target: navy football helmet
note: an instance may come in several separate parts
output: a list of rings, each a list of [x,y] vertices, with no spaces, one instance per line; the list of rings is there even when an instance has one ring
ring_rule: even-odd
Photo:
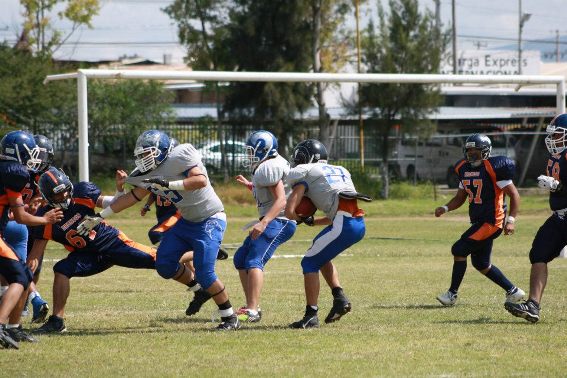
[[[278,155],[277,149],[278,147],[278,143],[276,138],[270,131],[260,130],[252,133],[246,142],[246,147],[247,159],[243,161],[243,166],[248,167],[256,168],[260,163],[269,158]]]
[[[547,127],[546,130],[548,134],[545,139],[545,143],[547,148],[550,153],[554,155],[562,153],[567,147],[567,113],[556,115]]]
[[[49,167],[45,172],[41,174],[38,184],[41,195],[47,201],[49,205],[55,208],[68,209],[72,201],[73,190],[73,186],[69,178],[64,172],[54,167]]]
[[[299,143],[294,149],[292,157],[293,167],[302,164],[306,164],[319,162],[326,163],[328,158],[326,147],[319,141],[315,139],[308,139]]]
[[[54,158],[54,149],[51,141],[44,135],[37,134],[33,136],[36,143],[40,150],[39,158],[42,162],[38,171],[41,173],[45,171],[53,164]]]
[[[463,149],[465,159],[474,167],[480,166],[482,160],[485,160],[489,158],[491,152],[492,146],[490,138],[488,136],[481,134],[471,134],[466,140]],[[473,149],[480,151],[480,160],[478,155],[472,151],[468,151]]]
[[[4,136],[0,142],[0,152],[3,159],[8,160],[16,161],[26,166],[28,170],[36,172],[40,167],[42,162],[39,158],[40,150],[35,141],[33,135],[25,131],[20,130],[10,132]]]
[[[166,159],[171,149],[171,141],[168,135],[164,132],[157,130],[150,130],[144,132],[138,137],[134,151],[135,161],[136,166],[141,173],[144,173],[154,169]]]

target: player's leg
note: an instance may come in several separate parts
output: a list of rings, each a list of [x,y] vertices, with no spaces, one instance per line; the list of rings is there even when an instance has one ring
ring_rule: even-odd
[[[237,312],[244,312],[248,307],[247,306],[249,296],[248,279],[248,270],[246,269],[246,265],[247,255],[249,254],[252,243],[252,240],[250,236],[247,236],[244,241],[242,245],[237,249],[233,257],[233,263],[238,272],[240,281],[242,286],[246,301],[246,305],[240,308]]]
[[[38,261],[38,266],[34,272],[32,281],[30,285],[28,300],[32,306],[32,323],[43,323],[45,320],[49,312],[49,306],[46,300],[43,299],[39,292],[37,288],[37,284],[39,280],[43,262],[44,254],[42,254]],[[27,253],[29,254],[34,243],[34,238],[29,226],[27,226],[28,231],[27,248]]]
[[[26,226],[15,221],[12,220],[7,222],[3,233],[5,242],[7,243],[16,254],[19,260],[25,264],[27,260],[27,251],[28,230]],[[20,315],[25,316],[29,315],[28,297],[27,296],[23,306],[16,305],[14,310],[24,311]]]

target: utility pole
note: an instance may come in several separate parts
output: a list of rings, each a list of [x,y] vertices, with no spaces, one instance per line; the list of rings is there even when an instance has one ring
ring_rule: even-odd
[[[560,57],[559,38],[559,31],[560,30],[556,29],[556,62],[559,63],[560,61]]]
[[[522,74],[522,31],[525,23],[530,19],[531,15],[531,14],[522,12],[522,0],[519,0],[519,24],[518,47],[518,74]]]
[[[359,129],[359,139],[360,161],[362,171],[364,172],[365,162],[364,137],[364,127],[362,114],[361,93],[361,82],[357,83],[358,93],[358,107]],[[361,43],[360,39],[359,18],[359,0],[355,0],[356,34],[357,56],[357,71],[360,75],[361,71]]]
[[[457,74],[457,43],[456,22],[456,7],[455,0],[452,0],[452,50],[453,54],[452,58],[453,68],[453,74]]]

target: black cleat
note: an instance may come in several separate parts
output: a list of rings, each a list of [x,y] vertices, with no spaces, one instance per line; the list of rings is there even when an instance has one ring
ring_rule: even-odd
[[[46,319],[47,316],[49,312],[49,307],[47,303],[43,301],[37,304],[33,303],[34,301],[32,300],[33,309],[33,314],[32,318],[31,323],[43,323]]]
[[[513,315],[524,319],[532,323],[538,322],[540,318],[539,314],[540,310],[539,306],[535,304],[531,299],[522,303],[516,303],[506,302],[504,305],[505,309]]]
[[[40,327],[36,329],[34,333],[41,334],[49,334],[62,333],[66,332],[65,324],[63,319],[55,315],[51,315],[45,323]]]
[[[34,337],[27,333],[23,330],[22,325],[20,325],[16,328],[10,328],[5,330],[12,339],[18,342],[27,342],[34,343],[38,341]]]
[[[329,313],[325,319],[325,323],[331,323],[337,321],[344,315],[351,311],[352,307],[351,303],[349,302],[347,298],[335,298],[333,301],[333,305]]]
[[[319,321],[317,316],[316,314],[314,315],[304,315],[304,316],[301,320],[294,322],[289,325],[289,328],[296,329],[318,328],[319,328]]]
[[[7,349],[19,349],[19,343],[11,337],[9,333],[8,334],[5,328],[5,325],[0,325],[0,347]]]
[[[229,256],[226,250],[221,247],[220,247],[217,254],[217,260],[224,260],[228,259]]]
[[[194,293],[194,297],[186,310],[186,315],[189,316],[193,315],[199,312],[203,304],[207,302],[211,297],[211,295],[205,290],[201,288],[195,292]]]
[[[236,314],[226,317],[221,317],[221,322],[217,327],[216,329],[221,331],[228,330],[236,330],[240,328],[240,322]]]

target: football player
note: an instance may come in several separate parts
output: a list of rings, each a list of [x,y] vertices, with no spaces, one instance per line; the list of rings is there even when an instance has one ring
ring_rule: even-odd
[[[166,133],[156,130],[149,130],[139,135],[134,152],[136,168],[127,179],[128,183],[135,186],[129,193],[117,199],[108,207],[96,215],[85,218],[79,227],[79,232],[86,236],[94,227],[113,214],[136,204],[151,192],[173,202],[182,216],[170,230],[166,232],[158,248],[156,270],[165,279],[175,279],[187,285],[196,294],[185,313],[189,315],[197,312],[211,296],[219,308],[221,323],[216,327],[220,330],[234,330],[239,328],[240,324],[230,302],[224,285],[218,278],[215,272],[216,257],[226,228],[226,217],[222,203],[212,187],[198,151],[190,144],[182,144],[171,150],[171,140]],[[188,250],[193,250],[195,275],[180,260],[181,256]]]
[[[234,256],[234,267],[239,271],[239,275],[246,299],[246,305],[238,310],[239,319],[250,322],[257,322],[261,320],[262,313],[259,308],[259,302],[264,280],[264,267],[273,255],[277,247],[291,238],[296,230],[296,222],[286,218],[284,213],[286,197],[289,193],[289,186],[284,185],[284,181],[290,169],[288,162],[277,153],[278,144],[276,137],[268,131],[261,130],[251,133],[246,143],[246,148],[248,159],[242,164],[252,169],[252,181],[248,181],[244,176],[238,175],[235,180],[252,191],[258,207],[259,221],[254,225],[245,239],[242,246],[238,248]]]
[[[503,156],[490,157],[491,141],[487,136],[480,134],[472,134],[466,139],[464,147],[464,158],[455,164],[455,171],[459,178],[459,187],[455,196],[445,205],[435,209],[435,216],[439,217],[445,213],[457,209],[468,199],[471,227],[463,233],[459,240],[453,244],[451,251],[454,259],[451,281],[449,290],[437,296],[437,300],[444,306],[451,306],[456,303],[458,290],[464,277],[467,267],[467,257],[471,254],[471,263],[477,270],[505,290],[506,295],[505,302],[519,302],[525,294],[523,290],[511,283],[506,277],[491,261],[493,242],[504,230],[505,235],[512,235],[515,230],[515,220],[519,211],[520,196],[512,180],[515,172],[515,165],[513,161]],[[510,207],[509,214],[506,218],[505,195],[510,197]]]
[[[543,293],[546,286],[548,275],[547,264],[559,256],[562,250],[567,244],[567,189],[564,184],[567,180],[567,114],[559,114],[551,121],[546,130],[547,134],[545,141],[547,149],[551,155],[547,161],[546,174],[538,176],[538,186],[549,191],[549,203],[552,214],[539,229],[533,241],[529,256],[531,265],[529,299],[521,303],[505,303],[505,308],[515,316],[523,318],[532,323],[539,321],[540,317],[540,305]]]
[[[32,279],[32,272],[26,267],[25,262],[20,260],[12,247],[5,242],[5,230],[8,219],[8,214],[11,210],[14,219],[19,223],[29,225],[45,225],[55,223],[62,218],[61,210],[55,209],[38,216],[31,215],[24,209],[23,192],[30,179],[29,171],[37,171],[41,163],[39,156],[40,151],[32,135],[23,131],[14,131],[5,135],[0,143],[0,269],[0,273],[9,284],[0,303],[0,346],[7,348],[18,348],[18,341],[36,341],[23,331],[20,322],[21,313],[28,293],[29,286]]]
[[[290,328],[319,328],[318,316],[319,270],[330,287],[333,297],[333,306],[325,319],[325,323],[335,322],[351,310],[351,303],[344,293],[340,283],[337,270],[332,261],[339,254],[362,239],[365,233],[364,211],[358,207],[358,198],[370,202],[370,198],[357,192],[347,169],[341,166],[327,164],[327,150],[320,141],[309,139],[298,144],[294,149],[292,158],[294,167],[290,171],[287,177],[288,184],[293,188],[286,205],[285,214],[289,219],[296,220],[309,226],[327,225],[315,238],[312,245],[307,251],[301,262],[304,276],[306,307],[303,318],[291,324]],[[294,211],[304,195],[308,197],[318,209],[325,213],[325,217],[316,219],[312,217],[302,218]]]

